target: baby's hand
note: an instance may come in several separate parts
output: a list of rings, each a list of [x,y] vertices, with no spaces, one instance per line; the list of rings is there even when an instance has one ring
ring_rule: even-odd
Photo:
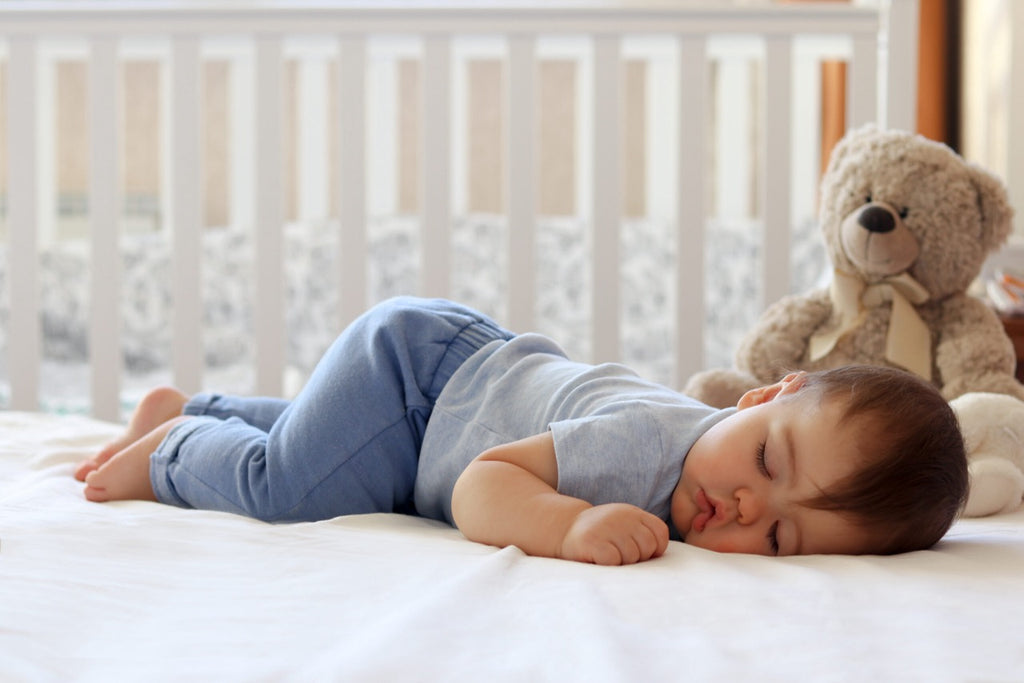
[[[565,559],[605,565],[633,564],[662,555],[668,547],[669,533],[666,523],[653,514],[629,504],[615,503],[592,507],[584,510],[578,515],[562,540],[560,556]]]

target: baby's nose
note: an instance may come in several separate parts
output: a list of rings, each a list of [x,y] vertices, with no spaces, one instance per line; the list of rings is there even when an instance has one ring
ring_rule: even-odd
[[[760,518],[762,511],[762,505],[757,495],[749,489],[739,489],[736,493],[736,518],[739,523],[745,525],[753,524]]]

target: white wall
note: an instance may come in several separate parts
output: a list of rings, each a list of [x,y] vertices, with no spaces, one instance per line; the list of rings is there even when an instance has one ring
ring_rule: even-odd
[[[1013,262],[1018,268],[1024,268],[1024,4],[1018,0],[964,0],[962,111],[961,151],[965,158],[981,164],[1004,179],[1007,184],[1011,202],[1017,212],[1014,231],[1009,248],[996,259],[1000,262]]]

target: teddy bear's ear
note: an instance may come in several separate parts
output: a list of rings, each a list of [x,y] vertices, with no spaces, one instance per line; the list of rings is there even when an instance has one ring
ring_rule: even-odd
[[[1008,239],[1012,226],[1013,209],[1009,202],[1007,192],[1001,180],[977,164],[968,162],[967,166],[978,195],[978,203],[982,218],[982,240],[991,250],[1000,246]]]
[[[852,150],[863,148],[871,138],[877,136],[880,131],[874,123],[869,123],[850,130],[835,144],[830,153],[826,173],[835,170]]]

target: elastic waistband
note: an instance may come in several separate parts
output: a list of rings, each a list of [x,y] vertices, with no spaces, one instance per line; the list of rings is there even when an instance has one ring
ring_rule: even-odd
[[[434,380],[430,389],[430,395],[435,399],[452,376],[465,361],[486,345],[495,341],[505,341],[515,338],[515,334],[499,326],[491,320],[485,318],[469,323],[454,336],[440,362],[434,375]]]

